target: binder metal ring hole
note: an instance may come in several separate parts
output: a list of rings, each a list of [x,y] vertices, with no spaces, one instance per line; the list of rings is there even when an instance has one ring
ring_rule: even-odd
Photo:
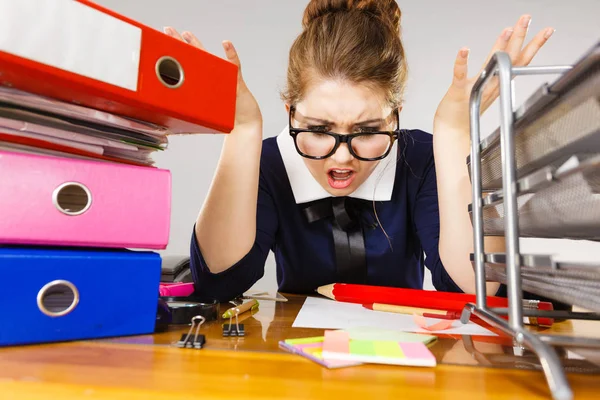
[[[76,307],[79,302],[79,293],[75,285],[68,281],[64,280],[55,280],[43,286],[38,293],[37,298],[37,305],[41,312],[50,317],[60,317],[68,314]]]
[[[73,182],[67,182],[56,188],[53,194],[53,203],[59,211],[67,215],[80,215],[87,211],[91,205],[92,199],[91,193],[87,187],[79,183]]]
[[[159,59],[156,64],[156,73],[159,80],[162,84],[169,88],[176,88],[180,87],[183,83],[184,79],[184,72],[182,67],[180,63],[175,59],[171,57],[165,56]]]

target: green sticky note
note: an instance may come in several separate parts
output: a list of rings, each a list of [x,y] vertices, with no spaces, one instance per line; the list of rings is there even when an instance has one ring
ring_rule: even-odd
[[[354,340],[381,341],[391,341],[408,343],[413,342],[420,342],[426,344],[436,340],[437,336],[390,330],[386,330],[375,328],[363,327],[365,328],[352,328],[344,330],[349,333],[351,339]]]
[[[374,342],[365,340],[351,340],[350,343],[349,350],[350,354],[359,355],[374,356],[375,354]]]
[[[393,341],[377,341],[372,343],[374,343],[374,347],[375,355],[380,357],[399,358],[404,358],[405,354],[404,353],[397,342]]]
[[[321,336],[319,337],[300,338],[296,339],[288,339],[284,342],[291,345],[306,344],[322,342],[323,342],[324,338],[325,337]]]

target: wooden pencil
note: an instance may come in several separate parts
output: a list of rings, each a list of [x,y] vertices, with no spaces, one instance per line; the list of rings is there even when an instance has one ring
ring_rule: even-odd
[[[363,307],[377,311],[390,312],[395,313],[408,314],[410,315],[415,314],[419,315],[428,314],[433,314],[446,315],[447,311],[442,310],[425,308],[393,305],[387,304],[376,303],[372,304],[364,304]]]

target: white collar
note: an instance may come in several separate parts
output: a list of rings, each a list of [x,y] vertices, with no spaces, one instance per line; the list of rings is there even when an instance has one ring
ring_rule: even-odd
[[[277,137],[277,142],[294,196],[296,203],[299,204],[334,196],[329,193],[314,179],[303,160],[303,158],[296,150],[293,139],[289,134],[289,130],[287,126]],[[387,157],[379,162],[373,172],[357,190],[348,196],[371,201],[389,201],[391,198],[395,180],[396,171],[397,151],[397,141],[396,141]]]

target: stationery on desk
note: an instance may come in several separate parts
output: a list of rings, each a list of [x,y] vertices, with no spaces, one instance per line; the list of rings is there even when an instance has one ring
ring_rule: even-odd
[[[462,311],[466,303],[477,301],[475,295],[460,293],[434,291],[389,287],[351,284],[343,284],[337,283],[329,285],[322,286],[317,289],[318,293],[324,296],[339,302],[343,302],[365,304],[372,304],[376,303],[405,306],[420,307],[449,311]],[[487,302],[489,307],[508,307],[508,299],[494,296],[487,296]]]
[[[336,329],[344,329],[360,327],[385,327],[407,332],[433,332],[445,334],[496,336],[495,333],[472,321],[464,324],[451,317],[458,317],[464,306],[470,299],[470,295],[409,289],[347,284],[337,284],[320,287],[317,291],[330,299],[308,297],[294,322],[293,327]],[[440,319],[447,320],[444,324],[430,324],[424,317],[432,318],[435,314],[436,321]],[[492,298],[489,304],[499,306],[507,301],[502,298]],[[377,309],[386,308],[385,311],[370,310],[374,307]],[[417,320],[413,314],[422,317]]]
[[[337,368],[351,366],[358,362],[431,367],[438,363],[426,345],[437,338],[433,334],[466,335],[497,337],[495,333],[489,330],[484,326],[469,320],[465,325],[459,321],[464,305],[475,300],[475,296],[467,294],[347,284],[335,284],[319,288],[318,292],[329,299],[310,297],[306,299],[292,326],[297,327],[326,329],[324,337],[296,338],[280,342],[281,348],[312,360],[328,368]],[[507,299],[489,296],[488,305],[498,307],[507,306]],[[381,330],[384,328],[393,330],[385,333]],[[368,334],[358,335],[359,330]]]
[[[436,336],[410,333],[374,328],[356,328],[343,330],[326,330],[324,336],[288,339],[279,342],[280,348],[308,359],[327,368],[331,369],[355,366],[365,363],[375,363],[414,366],[436,366],[436,359],[426,346],[437,340]]]
[[[229,308],[222,316],[223,320],[224,319],[230,318],[245,312],[249,310],[254,311],[258,309],[260,303],[256,299],[252,299],[252,300],[245,302],[240,305]]]
[[[476,296],[471,294],[435,291],[366,285],[336,283],[319,287],[316,292],[337,302],[358,303],[368,306],[376,303],[378,308],[388,308],[380,311],[398,312],[402,309],[393,306],[412,307],[422,309],[428,309],[425,313],[436,314],[441,310],[446,312],[445,316],[435,318],[447,319],[458,315],[457,319],[467,303],[476,303]],[[523,306],[528,309],[539,310],[553,310],[553,305],[549,302],[523,299]],[[493,296],[486,296],[487,306],[491,308],[508,308],[508,298]],[[554,322],[553,318],[524,318],[525,323],[543,326],[551,326]]]
[[[238,319],[239,315],[247,311],[254,311],[258,309],[259,305],[258,301],[254,299],[235,306],[227,310],[222,316],[223,319],[229,319],[229,324],[223,324],[223,336],[245,336],[245,329],[243,324],[240,324]],[[233,323],[233,318],[235,318],[235,326]]]
[[[291,353],[299,355],[327,368],[332,369],[354,366],[361,365],[362,362],[355,361],[333,360],[325,359],[323,356],[323,350],[324,336],[317,336],[319,337],[314,337],[291,339],[284,340],[279,342],[279,347]]]
[[[376,303],[372,304],[363,304],[363,307],[375,311],[390,312],[411,315],[415,315],[432,318],[445,319],[460,319],[461,312],[451,311],[447,311],[416,307],[400,306],[385,304]]]
[[[372,328],[384,328],[407,332],[448,334],[469,335],[496,336],[496,334],[482,326],[470,321],[466,325],[456,320],[445,320],[452,323],[447,329],[437,331],[429,331],[419,326],[412,315],[374,311],[366,309],[360,304],[338,302],[328,299],[312,297],[308,297],[305,301],[292,326],[293,327],[328,329],[344,329],[365,327]]]
[[[352,339],[350,333],[343,331],[326,331],[322,354],[325,359],[345,361],[353,361],[369,363],[400,365],[431,367],[436,366],[436,358],[423,342],[404,342],[385,340],[374,340]]]

